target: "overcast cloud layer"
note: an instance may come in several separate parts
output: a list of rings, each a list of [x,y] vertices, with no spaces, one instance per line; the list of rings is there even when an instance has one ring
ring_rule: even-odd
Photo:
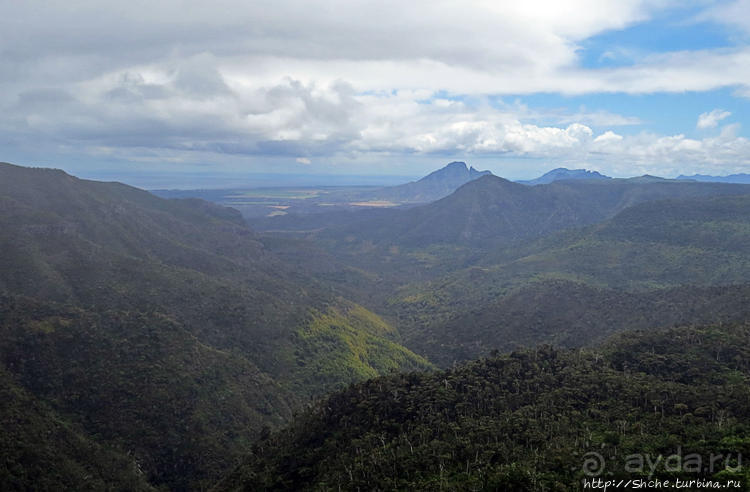
[[[750,141],[742,135],[743,110],[750,95],[750,1],[700,2],[579,0],[571,2],[440,2],[277,1],[45,2],[0,0],[0,149],[16,160],[101,162],[116,166],[129,162],[235,165],[267,170],[269,161],[280,170],[330,170],[329,163],[339,163],[338,172],[365,173],[376,160],[394,164],[377,166],[378,172],[420,174],[395,163],[429,159],[435,168],[445,156],[492,161],[501,175],[503,163],[528,158],[530,175],[556,164],[592,167],[618,175],[750,171]],[[687,125],[675,121],[675,130],[650,127],[648,117],[628,110],[627,100],[648,95],[678,96],[685,93],[706,94]],[[664,26],[716,33],[725,42],[651,47],[644,39]],[[610,94],[622,99],[618,113],[598,106],[595,97],[583,106],[567,104],[568,99]],[[525,102],[541,94],[558,98],[554,107]],[[636,33],[610,45],[599,40],[608,33]],[[711,102],[711,95],[719,91],[730,91],[730,105]]]

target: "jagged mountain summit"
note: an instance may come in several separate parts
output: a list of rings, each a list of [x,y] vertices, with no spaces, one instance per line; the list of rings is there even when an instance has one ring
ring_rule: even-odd
[[[597,179],[602,180],[611,178],[596,171],[591,171],[584,169],[576,169],[558,168],[552,170],[537,178],[530,180],[520,180],[516,182],[532,186],[542,184],[548,184],[555,181],[579,179]]]
[[[463,185],[486,175],[492,174],[489,170],[480,171],[468,166],[465,162],[455,161],[439,169],[416,181],[384,189],[381,194],[393,200],[424,203],[434,201],[449,195]]]
[[[433,183],[450,181],[452,183],[459,183],[463,184],[487,174],[492,174],[487,170],[481,171],[477,170],[473,167],[467,167],[466,162],[454,161],[442,168],[433,172],[422,178],[417,182],[424,183]]]

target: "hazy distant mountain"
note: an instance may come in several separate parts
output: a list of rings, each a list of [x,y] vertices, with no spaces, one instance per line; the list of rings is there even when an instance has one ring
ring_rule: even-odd
[[[468,182],[485,175],[491,174],[489,170],[479,171],[471,167],[467,167],[466,162],[454,161],[444,167],[429,174],[416,182],[398,186],[396,188],[408,189],[406,188],[416,189],[416,185],[425,188],[429,186],[436,190],[442,186],[444,190],[452,187],[456,188]]]
[[[433,172],[417,181],[391,186],[340,186],[340,182],[331,181],[328,186],[312,187],[302,187],[293,184],[293,179],[287,186],[278,188],[241,188],[218,190],[154,190],[153,193],[163,198],[181,198],[192,197],[206,200],[239,210],[245,218],[262,222],[264,217],[292,216],[327,215],[333,212],[361,210],[365,208],[383,208],[428,203],[449,195],[462,185],[490,173],[489,171],[478,171],[462,162],[452,162],[443,168]],[[275,227],[276,220],[272,220],[269,225]],[[306,223],[306,217],[301,220]],[[279,221],[286,222],[288,218]]]
[[[662,177],[646,174],[645,175],[628,178],[624,180],[633,183],[651,183],[673,181]]]
[[[382,244],[421,247],[431,244],[458,244],[478,246],[494,243],[507,243],[521,239],[539,236],[563,229],[591,224],[607,219],[627,207],[643,202],[671,198],[750,193],[750,186],[720,183],[703,183],[656,179],[646,177],[628,180],[603,179],[558,181],[547,185],[527,186],[491,175],[467,183],[451,195],[429,204],[402,210],[382,210],[340,228],[332,227],[329,236],[347,237],[352,236]]]
[[[431,173],[417,181],[391,187],[385,188],[377,192],[378,197],[399,202],[418,202],[422,203],[435,201],[452,193],[461,186],[485,175],[491,175],[490,171],[479,171],[471,167],[467,167],[466,163],[457,161],[450,163],[444,167]]]
[[[703,182],[716,182],[733,183],[750,184],[750,174],[740,173],[742,174],[734,174],[726,176],[718,176],[695,174],[691,176],[681,175],[676,178],[678,180],[689,180]]]
[[[610,177],[603,175],[596,171],[591,171],[584,169],[576,169],[558,168],[553,170],[552,170],[539,177],[531,180],[518,180],[517,182],[522,184],[531,185],[547,184],[556,181],[562,180],[585,179],[611,179]]]

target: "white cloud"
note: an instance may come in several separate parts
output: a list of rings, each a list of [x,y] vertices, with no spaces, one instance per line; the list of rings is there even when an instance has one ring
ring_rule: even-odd
[[[578,66],[581,42],[607,30],[620,30],[641,21],[674,2],[600,0],[499,2],[477,0],[458,3],[449,1],[377,2],[330,0],[307,2],[300,0],[254,1],[224,0],[211,3],[164,0],[157,7],[144,1],[118,2],[77,1],[46,4],[44,9],[35,8],[32,2],[0,2],[0,89],[0,98],[14,98],[18,91],[44,87],[67,88],[111,74],[133,71],[170,72],[187,98],[222,89],[221,82],[250,89],[270,85],[284,77],[326,85],[343,78],[351,83],[357,91],[408,89],[444,90],[464,94],[525,94],[539,92],[560,92],[568,94],[704,90],[730,86],[747,87],[750,76],[750,52],[744,48],[671,53],[648,58],[633,53],[632,65],[615,69],[588,69]],[[714,13],[713,17],[741,17],[733,11],[729,14]]]
[[[733,0],[735,1],[722,2],[710,7],[705,11],[697,15],[697,20],[702,21],[708,20],[721,23],[735,27],[745,31],[746,33],[750,33],[750,0]]]
[[[686,174],[698,172],[718,174],[737,171],[750,165],[750,140],[729,132],[716,137],[697,139],[691,139],[682,134],[667,136],[663,136],[646,133],[618,138],[609,137],[603,138],[606,134],[597,137],[589,151],[597,155],[600,160],[615,169],[619,169],[621,174],[632,174],[623,170],[631,168],[648,169],[651,174],[671,175],[676,172]]]
[[[517,3],[476,0],[458,3],[444,0],[426,2],[326,0],[313,3],[300,0],[255,1],[225,0],[212,3],[165,0],[156,6],[143,1],[112,3],[81,0],[63,3],[49,3],[41,10],[29,2],[0,2],[0,45],[4,46],[0,63],[0,82],[5,89],[32,88],[37,85],[68,85],[140,67],[177,69],[179,74],[187,73],[186,91],[215,90],[215,71],[241,85],[259,87],[288,76],[302,81],[326,84],[343,77],[359,90],[442,89],[463,93],[525,93],[538,90],[576,90],[583,75],[576,72],[578,42],[609,29],[621,29],[646,18],[664,2],[601,0],[579,0],[560,2],[533,0]],[[198,78],[205,67],[207,80]],[[198,62],[184,63],[197,57],[204,57]]]
[[[598,110],[572,112],[487,103],[485,96],[547,92],[569,94],[703,91],[732,86],[740,94],[750,94],[750,48],[743,47],[669,53],[645,57],[640,53],[611,52],[630,59],[631,65],[595,70],[579,65],[582,41],[605,31],[622,29],[647,19],[670,2],[603,0],[496,2],[478,0],[460,3],[448,1],[383,2],[282,0],[195,2],[168,0],[154,4],[140,0],[119,3],[76,0],[36,7],[30,2],[0,2],[0,107],[4,116],[0,128],[3,137],[18,146],[92,149],[91,154],[124,156],[129,159],[178,159],[190,156],[282,155],[305,165],[321,155],[465,153],[471,155],[509,155],[562,159],[601,159],[658,164],[666,162],[749,162],[747,141],[728,131],[712,139],[694,140],[681,135],[619,135],[610,128],[643,123],[637,117]],[[698,128],[713,128],[730,113],[714,110],[699,117]],[[711,11],[715,19],[744,18],[738,1],[727,11]]]
[[[218,0],[209,4],[197,1],[163,0],[157,5],[140,0],[123,3],[73,0],[65,3],[48,3],[43,10],[27,3],[11,2],[0,6],[4,38],[13,41],[11,53],[52,52],[78,54],[117,54],[115,61],[162,58],[165,53],[188,56],[209,46],[215,55],[257,54],[275,57],[318,60],[331,59],[364,60],[427,59],[449,64],[499,69],[509,63],[543,65],[574,60],[575,42],[608,29],[619,29],[649,16],[655,2],[604,0],[574,0],[563,4],[547,0],[529,0],[517,3],[476,0],[457,3],[445,0],[404,2],[393,0],[376,2],[349,0],[286,0],[245,2],[240,0]],[[114,47],[129,47],[128,53],[115,53]],[[38,38],[38,34],[46,34],[46,40]],[[164,52],[163,46],[175,50]]]
[[[696,127],[700,129],[715,128],[720,121],[730,116],[731,112],[719,109],[715,109],[710,112],[703,113],[699,115],[697,122]]]
[[[616,114],[607,111],[599,110],[592,112],[580,111],[573,114],[561,115],[557,121],[562,124],[575,122],[602,127],[623,126],[628,126],[639,125],[643,123],[640,118],[632,116],[627,116]]]
[[[593,139],[595,144],[604,144],[614,142],[618,142],[623,140],[623,137],[609,130]]]
[[[315,156],[407,155],[460,154],[468,158],[505,155],[571,162],[592,162],[604,169],[603,164],[649,166],[653,174],[666,165],[699,166],[708,163],[719,165],[750,165],[750,143],[738,135],[739,125],[726,125],[716,138],[692,139],[682,135],[660,135],[645,133],[624,136],[609,129],[597,132],[584,123],[559,123],[575,115],[562,115],[556,110],[549,115],[515,104],[493,104],[485,98],[463,99],[440,97],[422,90],[357,94],[349,83],[338,81],[328,85],[307,84],[288,78],[268,87],[248,88],[214,78],[212,84],[220,89],[198,98],[184,98],[185,88],[178,81],[178,69],[170,75],[129,72],[90,83],[83,99],[62,91],[30,91],[24,94],[0,128],[5,135],[25,136],[54,135],[68,146],[91,149],[93,155],[119,155],[131,160],[170,159],[178,161],[193,156],[285,156],[299,164],[311,165]],[[628,121],[624,117],[607,113],[607,119],[615,122]],[[721,110],[701,116],[711,115],[718,120],[723,117]],[[577,112],[575,119],[586,120],[586,112]],[[59,118],[60,107],[67,117]]]

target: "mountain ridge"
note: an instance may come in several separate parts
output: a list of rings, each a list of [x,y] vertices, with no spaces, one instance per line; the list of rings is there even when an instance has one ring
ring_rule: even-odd
[[[206,488],[224,472],[245,443],[260,434],[264,426],[274,427],[291,417],[292,409],[327,391],[389,370],[428,368],[432,365],[398,343],[399,333],[376,315],[281,261],[267,249],[236,211],[194,199],[166,200],[127,185],[80,180],[61,171],[0,165],[0,297],[0,360],[11,375],[24,382],[24,388],[111,447],[132,449],[152,485],[181,489]]]
[[[750,195],[682,198],[642,203],[626,208],[607,221],[579,229],[572,229],[475,255],[469,263],[427,280],[413,280],[399,289],[387,303],[397,314],[407,345],[444,367],[452,362],[482,355],[492,346],[507,350],[536,343],[553,343],[557,345],[584,344],[601,337],[610,330],[696,322],[705,323],[720,319],[742,321],[749,316],[745,305],[748,294],[747,279],[750,274],[750,235],[749,221]],[[499,327],[492,328],[497,320],[503,320]]]
[[[351,236],[381,244],[389,244],[407,247],[424,247],[431,244],[458,244],[480,246],[491,244],[505,244],[532,237],[536,237],[570,227],[578,227],[593,224],[611,217],[620,211],[635,204],[667,198],[696,197],[711,195],[750,194],[750,186],[738,184],[682,182],[671,180],[622,180],[610,179],[558,181],[542,185],[528,186],[492,175],[486,175],[462,185],[450,195],[434,202],[406,209],[381,210],[368,216],[366,221],[353,222],[338,229],[334,226],[320,233],[323,238],[347,237]]]
[[[750,174],[744,173],[737,174],[733,174],[724,176],[718,176],[698,174],[690,175],[680,175],[674,179],[681,180],[691,180],[703,182],[720,182],[733,183],[750,184]]]
[[[442,168],[434,171],[416,181],[411,182],[382,189],[374,193],[379,199],[387,199],[400,202],[425,203],[437,200],[449,195],[463,185],[486,175],[492,175],[490,171],[479,171],[472,167],[468,167],[464,161],[453,161]]]
[[[515,180],[519,183],[529,185],[549,184],[555,181],[577,179],[612,179],[611,177],[603,175],[596,171],[592,171],[584,169],[557,168],[547,172],[541,176],[530,180]]]

